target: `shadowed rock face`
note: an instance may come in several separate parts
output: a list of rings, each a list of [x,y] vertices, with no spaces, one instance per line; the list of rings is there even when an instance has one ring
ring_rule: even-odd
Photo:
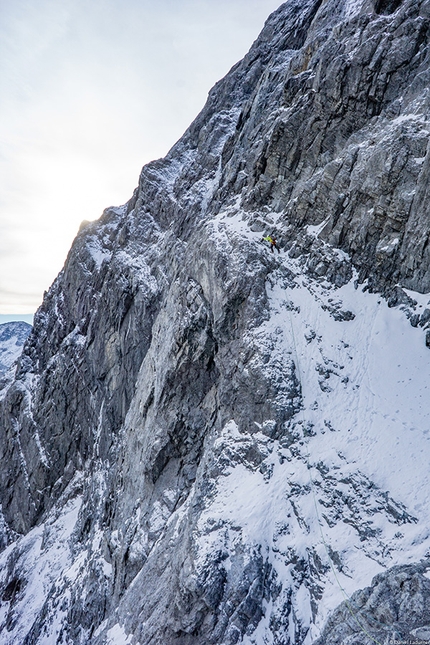
[[[281,500],[291,499],[291,515],[273,518],[277,557],[289,568],[283,583],[263,543],[244,537],[238,517],[207,516],[234,467],[270,483],[275,466],[269,457],[310,469],[304,446],[314,431],[304,416],[303,381],[289,317],[300,314],[300,305],[281,297],[279,305],[287,314],[283,326],[268,328],[273,311],[268,292],[277,288],[294,293],[302,274],[311,293],[318,287],[336,290],[355,278],[388,297],[390,306],[401,305],[415,327],[428,329],[430,318],[402,288],[430,292],[428,192],[429,172],[429,0],[289,0],[272,15],[248,54],[211,91],[203,111],[165,158],[144,166],[133,198],[124,207],[107,209],[99,221],[81,228],[62,270],[35,317],[34,328],[19,361],[15,381],[4,391],[0,406],[0,456],[1,546],[5,548],[0,590],[8,609],[0,617],[0,632],[29,645],[68,638],[70,643],[120,643],[129,635],[142,645],[232,645],[252,637],[263,620],[274,643],[303,643],[316,616],[330,566],[313,541],[304,549],[279,546],[296,520],[304,535],[313,534],[296,500],[310,494],[309,482],[294,484]],[[389,567],[388,546],[369,516],[380,514],[392,525],[412,527],[419,519],[354,466],[352,474],[339,456],[341,466],[317,465],[327,525],[348,524],[370,557]],[[43,589],[49,590],[26,628],[20,613],[31,595],[30,562],[37,562],[46,557]],[[334,379],[349,388],[342,366],[320,351],[316,371],[321,392],[329,397]],[[320,306],[339,325],[354,320],[356,314],[338,304],[334,296]],[[275,231],[288,261],[284,262],[258,243],[255,233]],[[322,340],[303,317],[309,344]],[[329,420],[322,419],[326,432],[335,432]],[[342,557],[331,551],[341,572]]]
[[[391,14],[395,12],[400,6],[403,0],[375,0],[375,9],[376,13],[381,14]]]

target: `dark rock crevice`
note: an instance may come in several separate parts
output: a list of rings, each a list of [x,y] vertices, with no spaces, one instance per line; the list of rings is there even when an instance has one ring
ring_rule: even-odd
[[[375,0],[375,12],[378,14],[390,15],[396,12],[402,4],[403,0]]]

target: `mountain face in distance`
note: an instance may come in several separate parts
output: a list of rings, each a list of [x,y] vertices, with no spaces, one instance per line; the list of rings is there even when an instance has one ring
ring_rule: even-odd
[[[21,353],[24,344],[31,330],[31,325],[23,321],[15,321],[17,322],[12,322],[0,324],[0,373],[3,373],[7,371],[17,359]]]

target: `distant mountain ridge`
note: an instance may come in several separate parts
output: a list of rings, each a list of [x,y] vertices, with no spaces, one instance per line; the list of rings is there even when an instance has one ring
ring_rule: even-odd
[[[18,358],[22,351],[23,346],[32,329],[31,325],[23,321],[17,321],[0,324],[0,374],[4,374]]]

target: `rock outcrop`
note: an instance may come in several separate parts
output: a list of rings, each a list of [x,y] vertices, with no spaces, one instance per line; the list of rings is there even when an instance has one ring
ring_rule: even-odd
[[[206,107],[165,158],[144,166],[133,198],[123,207],[107,209],[99,221],[82,227],[59,276],[47,293],[17,366],[16,376],[0,402],[0,546],[0,641],[5,645],[50,643],[162,645],[309,644],[318,637],[326,618],[347,593],[369,584],[374,574],[424,558],[430,546],[427,494],[429,353],[424,340],[430,333],[429,221],[426,200],[429,172],[429,0],[289,0],[272,15],[248,54],[210,91]],[[274,255],[261,242],[262,233],[275,231],[283,252]]]
[[[376,576],[370,587],[356,592],[336,610],[329,620],[320,639],[314,645],[339,645],[349,643],[360,645],[370,645],[374,643],[414,643],[418,645],[424,645],[430,640],[430,581],[429,576],[430,564],[428,560],[416,565],[407,565],[395,567],[386,573]]]

